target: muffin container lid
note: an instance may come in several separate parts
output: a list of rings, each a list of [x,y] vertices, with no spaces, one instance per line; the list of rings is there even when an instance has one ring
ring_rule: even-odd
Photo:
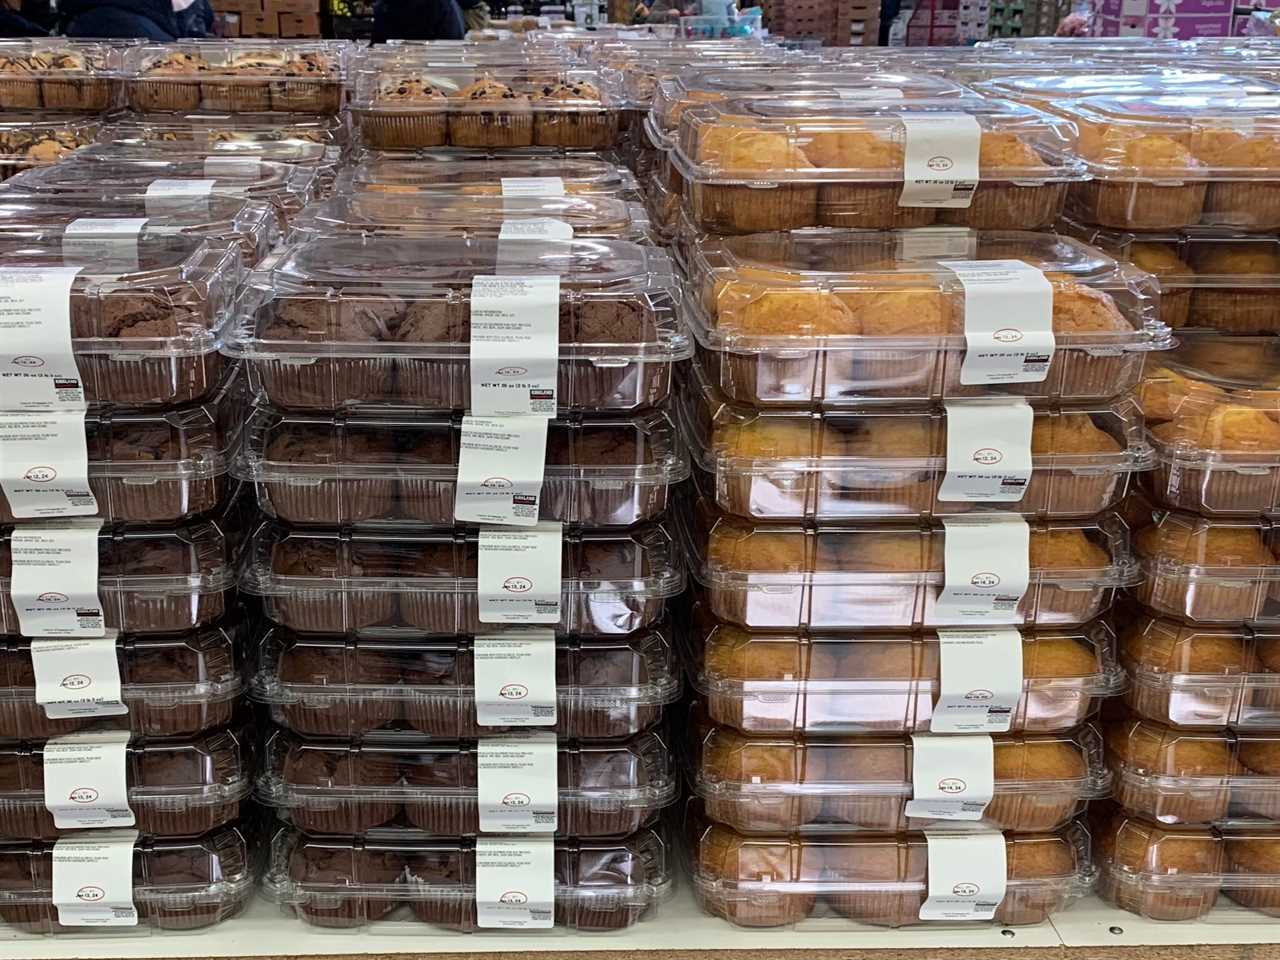
[[[461,415],[434,415],[410,409],[358,409],[335,414],[285,413],[261,406],[250,415],[244,443],[240,446],[233,469],[237,477],[262,483],[294,483],[308,486],[320,481],[389,477],[411,480],[456,480],[462,421]],[[665,485],[678,483],[689,475],[688,455],[676,429],[665,413],[655,412],[630,418],[578,416],[550,421],[545,477],[614,489],[618,483]],[[592,439],[632,445],[630,463],[620,456],[613,463],[591,446]],[[311,456],[286,440],[310,443]]]
[[[474,530],[398,526],[384,529],[294,530],[266,521],[252,533],[240,579],[241,590],[261,596],[376,592],[475,595],[477,591],[476,564],[478,533]],[[625,598],[660,599],[678,595],[684,588],[684,576],[668,532],[657,524],[622,531],[564,531],[565,570],[561,580],[562,595],[588,596],[593,600]],[[292,552],[310,569],[303,573],[281,572],[275,559]],[[415,573],[416,564],[428,568]]]
[[[335,900],[373,898],[400,903],[443,902],[454,906],[475,896],[475,883],[461,878],[474,875],[475,839],[433,837],[409,827],[379,827],[360,837],[307,835],[291,827],[282,827],[272,840],[269,865],[260,890],[266,898],[282,904],[332,906]],[[571,881],[557,880],[554,893],[558,902],[579,900],[603,910],[659,902],[674,890],[674,866],[670,839],[661,828],[646,828],[625,838],[583,839],[555,838],[556,860]],[[407,859],[408,867],[391,882],[378,882],[361,873],[361,861],[365,855]],[[306,863],[309,851],[314,851],[321,862],[335,866],[336,874],[330,879],[295,878],[290,865]],[[438,866],[443,859],[456,879],[433,878],[430,868],[416,870],[416,857]]]
[[[6,38],[0,41],[0,64],[16,61],[23,65],[21,73],[11,74],[10,77],[29,75],[39,78],[85,77],[90,78],[118,79],[124,76],[124,54],[127,47],[118,41],[81,39],[61,37],[42,37],[38,38]]]
[[[534,115],[546,113],[581,113],[619,109],[627,100],[618,72],[594,67],[568,64],[555,56],[535,56],[513,64],[505,54],[488,63],[483,55],[459,63],[431,57],[424,48],[400,47],[390,56],[373,57],[356,73],[351,110],[355,116],[406,113],[418,115],[431,112],[462,113],[478,102],[493,110],[530,110]],[[393,96],[405,80],[417,80],[443,95],[431,100],[403,100]],[[469,88],[488,84],[498,95],[469,96]]]
[[[1280,890],[1280,864],[1273,870],[1259,870],[1252,866],[1260,858],[1250,857],[1248,865],[1234,854],[1235,849],[1243,852],[1246,844],[1259,843],[1271,851],[1280,840],[1280,823],[1263,821],[1197,827],[1163,826],[1137,816],[1119,814],[1099,829],[1117,837],[1115,844],[1099,845],[1099,868],[1107,874],[1109,881],[1155,893],[1162,891],[1186,896],[1189,888],[1198,897],[1201,885],[1223,886],[1229,889]],[[1200,855],[1190,859],[1202,862],[1196,868],[1181,864],[1163,865],[1160,847],[1166,843],[1174,851],[1191,841],[1201,847]],[[1121,848],[1120,834],[1134,834],[1123,842],[1127,849],[1139,851],[1138,842],[1146,849],[1140,867],[1114,861],[1114,850]],[[1111,857],[1102,853],[1102,849],[1112,849]]]
[[[1023,155],[1015,160],[992,161],[981,166],[979,179],[1034,184],[1085,180],[1085,166],[1075,157],[1076,127],[1068,121],[1010,101],[969,97],[887,101],[795,96],[759,100],[746,98],[698,105],[684,111],[671,156],[676,169],[691,183],[748,185],[778,183],[864,182],[899,184],[905,180],[902,157],[878,161],[872,158],[837,164],[821,162],[829,158],[820,138],[856,134],[874,138],[882,149],[905,144],[908,124],[913,120],[960,113],[972,117],[984,134],[1005,137]],[[752,160],[744,170],[723,162],[719,157],[739,144],[746,160],[766,148],[777,156],[763,172]]]
[[[370,628],[341,635],[301,635],[274,624],[259,638],[250,690],[257,701],[280,704],[323,702],[339,697],[373,701],[452,697],[470,704],[474,699],[474,685],[466,665],[472,658],[472,638],[460,636],[425,636],[421,632],[396,628]],[[564,660],[570,681],[556,684],[559,698],[571,698],[580,706],[662,705],[675,701],[682,687],[668,636],[672,631],[669,625],[618,638],[583,640],[564,636],[557,638],[557,651]],[[361,669],[370,662],[408,668],[426,662],[437,668],[433,680],[385,682],[370,679]],[[284,664],[293,654],[314,655],[304,680],[291,679]]]
[[[1280,733],[1234,732],[1170,728],[1153,721],[1136,721],[1132,725],[1120,724],[1119,728],[1129,727],[1122,736],[1131,742],[1161,738],[1155,766],[1123,759],[1112,746],[1113,731],[1107,733],[1106,763],[1112,772],[1117,786],[1133,791],[1129,796],[1141,796],[1141,792],[1152,792],[1148,802],[1159,806],[1161,800],[1170,797],[1185,798],[1188,791],[1203,791],[1214,789],[1244,791],[1246,797],[1260,796],[1259,791],[1280,790],[1280,775],[1255,772],[1241,761],[1250,749],[1277,749],[1280,745]],[[1230,762],[1231,770],[1215,773],[1200,771],[1194,758],[1184,768],[1178,761],[1179,755],[1187,757],[1196,746],[1206,747]],[[1222,805],[1223,818],[1213,821],[1221,825],[1234,822],[1249,822],[1260,818],[1258,814],[1249,815],[1247,802]],[[1265,684],[1262,689],[1276,690],[1277,683]],[[1166,760],[1167,768],[1162,767],[1161,762]]]
[[[203,160],[206,172],[235,174],[240,166],[248,172],[260,161],[290,165],[314,166],[339,160],[339,148],[308,140],[237,140],[205,142],[174,140],[130,140],[118,139],[110,142],[98,142],[82,148],[77,154],[77,159],[104,163],[150,161],[185,163]]]
[[[346,740],[305,739],[285,730],[275,730],[264,745],[262,767],[256,780],[255,799],[274,808],[333,809],[337,801],[368,802],[380,801],[424,802],[472,799],[477,796],[477,754],[483,740],[451,741],[432,738],[411,730],[378,730]],[[657,733],[646,732],[621,741],[557,741],[559,776],[557,786],[559,802],[577,802],[626,809],[658,809],[675,802],[681,787],[669,749]],[[397,768],[392,782],[376,783],[362,764],[382,768]]]
[[[242,800],[252,792],[253,758],[254,748],[230,728],[191,738],[169,739],[131,738],[125,749],[127,798],[131,806],[160,806],[170,809],[193,806],[215,806]],[[35,774],[43,763],[44,745],[39,743],[0,743],[0,770],[8,770],[7,787],[0,790],[0,805],[13,809],[45,806],[43,773]]]
[[[287,165],[266,160],[251,163],[220,161],[212,168],[202,159],[121,159],[90,161],[71,161],[51,167],[23,171],[6,181],[6,189],[46,196],[78,198],[147,198],[156,181],[214,181],[209,193],[214,196],[228,196],[254,199],[293,196],[304,202],[311,198],[317,188],[315,169]],[[171,203],[166,195],[164,205]]]
[[[102,122],[95,117],[81,116],[62,116],[36,113],[28,114],[0,112],[0,159],[14,164],[41,165],[54,163],[76,151],[83,151],[97,139]]]
[[[1275,521],[1247,519],[1209,519],[1186,513],[1165,512],[1155,516],[1151,525],[1136,531],[1134,546],[1142,572],[1148,577],[1177,577],[1207,585],[1211,583],[1233,584],[1280,580],[1280,559],[1274,555],[1274,546],[1277,542]]]
[[[151,527],[125,523],[103,524],[98,536],[99,558],[99,589],[123,593],[174,596],[201,595],[225,592],[235,585],[236,575],[234,559],[239,534],[232,532],[235,521],[201,520],[174,527]],[[9,593],[11,566],[10,537],[14,528],[0,528],[0,595]]]
[[[1049,66],[1045,72],[992,78],[974,85],[981,93],[1012,99],[1026,98],[1051,100],[1054,106],[1060,101],[1103,96],[1197,95],[1256,94],[1280,92],[1280,85],[1246,74],[1239,75],[1202,69],[1182,70],[1146,70],[1136,71],[1112,70],[1101,64],[1096,72],[1059,72]]]
[[[338,177],[334,193],[373,190],[401,194],[416,191],[502,195],[503,179],[552,178],[562,181],[566,193],[620,195],[627,199],[640,199],[638,182],[630,171],[602,157],[567,155],[560,151],[540,149],[486,152],[460,151],[446,154],[434,151],[417,151],[407,154],[365,156]]]
[[[97,198],[51,197],[17,191],[0,190],[0,243],[10,232],[21,238],[32,232],[47,232],[54,228],[65,229],[68,224],[81,218],[122,219],[146,217],[145,234],[150,235],[181,234],[203,235],[215,240],[218,231],[263,238],[261,246],[270,246],[279,230],[272,209],[263,202],[230,196],[210,196],[206,204],[202,198],[187,204],[177,203],[160,211],[147,211],[144,197],[122,198],[103,196]]]
[[[254,866],[244,828],[229,825],[198,837],[139,837],[135,844],[133,902],[152,902],[165,909],[177,911],[210,904],[230,904],[246,899],[252,891],[256,881]],[[0,892],[0,905],[47,907],[52,896],[52,857],[55,841],[0,841],[0,863],[25,860],[31,865],[29,874],[20,870],[21,886],[7,884]],[[42,861],[45,865],[37,868],[33,861]]]
[[[770,735],[745,736],[728,728],[714,726],[704,732],[699,730],[690,761],[694,794],[707,801],[775,803],[786,797],[843,799],[880,797],[908,799],[912,797],[912,738],[875,736],[806,738]],[[1080,800],[1102,798],[1110,792],[1111,776],[1103,762],[1102,741],[1096,729],[1087,724],[1066,735],[997,734],[992,737],[998,750],[1054,746],[1079,758],[1082,774],[1038,778],[1025,775],[994,780],[998,794],[1070,794]],[[740,763],[737,776],[721,770],[706,757],[714,752],[715,758]],[[767,780],[752,765],[752,756],[767,766]],[[812,831],[843,832],[838,826],[813,826]],[[843,768],[851,773],[849,778],[831,774]]]
[[[175,79],[202,80],[216,76],[220,81],[239,80],[259,83],[268,78],[312,83],[341,81],[345,76],[355,45],[339,40],[299,39],[262,39],[237,38],[224,40],[206,39],[142,44],[125,49],[124,69],[132,82],[155,80],[159,82]],[[149,72],[156,64],[175,54],[182,54],[205,63],[204,69],[157,75]],[[280,72],[288,61],[303,59],[315,65],[315,72],[290,76]]]
[[[718,477],[740,476],[785,477],[829,474],[854,477],[861,471],[882,479],[886,470],[933,471],[938,481],[946,471],[947,414],[943,411],[910,413],[894,412],[845,413],[757,408],[728,401],[695,359],[684,368],[685,388],[674,403],[680,426],[699,468]],[[1114,441],[1115,449],[1104,452],[1045,452],[1032,454],[1032,469],[1088,476],[1129,473],[1151,469],[1155,462],[1150,445],[1144,437],[1142,414],[1134,401],[1124,398],[1107,404],[1076,406],[1070,410],[1037,408],[1033,411],[1034,423],[1049,431],[1068,428],[1080,417]],[[879,451],[876,436],[906,429],[914,434],[915,449],[907,453],[898,445],[891,454]],[[859,435],[865,439],[865,448],[854,446]],[[947,512],[945,503],[937,503],[934,511]],[[1000,509],[1017,510],[1017,504],[1004,504]]]
[[[1133,683],[1148,689],[1175,690],[1194,697],[1198,690],[1217,691],[1216,697],[1235,689],[1254,690],[1280,688],[1280,673],[1266,671],[1259,662],[1257,651],[1274,646],[1280,639],[1280,629],[1261,629],[1243,625],[1228,627],[1186,623],[1143,613],[1121,634],[1118,647],[1119,658]],[[1219,651],[1234,648],[1239,657],[1220,655],[1221,665],[1218,669],[1191,670],[1190,666],[1199,650]]]
[[[327,145],[346,145],[347,133],[344,121],[337,116],[279,113],[237,113],[194,112],[190,113],[156,114],[130,113],[110,122],[101,132],[102,142],[178,142],[189,141],[197,145],[210,145],[222,143],[317,143]]]
[[[804,588],[867,587],[878,584],[888,588],[943,586],[944,527],[939,523],[888,527],[867,523],[834,526],[794,523],[757,523],[721,514],[705,500],[694,502],[685,497],[672,511],[691,574],[700,585],[714,589],[788,593]],[[1118,516],[1108,512],[1090,520],[1041,522],[1029,521],[1031,533],[1079,534],[1084,543],[1109,555],[1105,566],[1073,560],[1030,569],[1030,593],[1040,584],[1068,590],[1094,590],[1135,585],[1142,580],[1142,571],[1129,553],[1127,531]],[[750,569],[726,565],[712,557],[712,541],[722,537],[735,544],[735,558],[766,557],[792,551],[780,561]],[[874,564],[862,561],[863,569],[839,569],[839,559],[859,558],[871,541],[883,547],[883,556],[908,558],[932,569],[904,570],[878,558]]]
[[[292,221],[291,238],[294,242],[339,236],[386,237],[412,239],[445,236],[477,237],[502,236],[511,222],[533,220],[545,223],[547,231],[568,231],[571,237],[646,242],[650,237],[650,222],[643,205],[604,195],[575,194],[558,197],[511,197],[455,193],[444,196],[424,193],[394,194],[366,191],[332,197],[309,205]]]
[[[124,701],[158,707],[231,701],[240,698],[246,687],[238,661],[237,648],[242,632],[238,623],[226,623],[182,634],[144,636],[130,635],[109,629],[104,636],[115,641],[120,666],[121,694]],[[13,638],[0,639],[0,703],[30,704],[34,696],[34,680],[31,670],[30,640]],[[164,666],[165,680],[153,680],[157,662]]]

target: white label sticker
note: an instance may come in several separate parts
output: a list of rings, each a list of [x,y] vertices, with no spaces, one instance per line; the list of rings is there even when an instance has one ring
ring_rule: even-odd
[[[507,838],[479,837],[476,841],[476,889],[477,927],[484,929],[551,929],[554,924],[555,875],[554,870],[554,840],[550,837]]]
[[[30,644],[37,703],[43,705],[47,717],[51,719],[122,715],[128,713],[128,708],[121,700],[121,680],[116,648],[117,638],[114,633],[101,638],[61,639],[33,639]]]
[[[1005,839],[1000,832],[992,829],[953,832],[925,830],[927,849],[927,898],[920,908],[919,919],[926,921],[979,921],[992,920],[1005,895],[1007,870]]]
[[[20,519],[40,519],[95,515],[100,507],[88,483],[88,456],[84,412],[32,412],[0,413],[0,487],[14,517]]]
[[[259,157],[241,156],[211,156],[204,159],[204,177],[216,179],[221,177],[241,179],[257,179],[261,177],[261,161]]]
[[[973,257],[977,250],[977,233],[964,227],[927,227],[897,231],[897,260],[935,260]]]
[[[48,740],[43,749],[44,802],[58,829],[75,829],[134,826],[135,818],[127,800],[127,747],[130,737],[129,731],[78,732]]]
[[[903,186],[898,205],[905,207],[969,208],[979,180],[979,156],[981,129],[976,118],[970,115],[937,113],[929,115],[901,116],[905,134]]]
[[[856,100],[901,100],[905,98],[902,89],[890,87],[872,87],[833,87],[836,96],[841,99]]]
[[[17,527],[10,536],[11,568],[10,592],[22,635],[35,638],[102,637],[106,632],[103,608],[98,593],[98,538],[101,521],[84,520],[51,526]]]
[[[501,192],[504,197],[562,197],[566,195],[566,189],[563,179],[559,177],[503,177],[501,181]]]
[[[936,601],[934,623],[942,625],[989,624],[1017,624],[1023,619],[1017,608],[1029,584],[1029,526],[1023,518],[1005,513],[980,517],[944,518],[944,583]]]
[[[478,725],[483,726],[553,726],[557,721],[556,645],[554,632],[549,630],[521,630],[500,634],[476,636],[473,641],[474,675],[474,694]]]
[[[144,199],[144,209],[148,215],[160,215],[189,209],[194,205],[202,205],[207,207],[209,197],[215,185],[215,179],[156,179],[148,185]]]
[[[486,623],[528,624],[533,623],[558,623],[561,616],[562,525],[557,523],[541,523],[527,530],[483,528],[479,531],[478,586],[479,622]]]
[[[1006,627],[983,630],[938,629],[940,660],[940,692],[932,713],[930,731],[934,733],[994,733],[1007,732],[1023,689],[1022,637],[1016,629]]]
[[[1021,399],[994,403],[973,403],[955,402],[945,404],[947,433],[946,454],[946,472],[938,492],[939,501],[990,502],[1020,502],[1025,496],[1032,473],[1032,447],[1033,410],[1027,402]]]
[[[480,831],[486,833],[555,833],[558,821],[558,752],[556,735],[550,731],[483,738],[477,741],[477,796]]]
[[[64,230],[62,244],[63,256],[66,261],[94,264],[96,272],[118,273],[136,271],[139,265],[139,235],[147,222],[147,218],[94,218],[86,217],[72,220]]]
[[[58,924],[69,927],[138,926],[138,914],[133,902],[133,858],[138,832],[134,830],[105,830],[86,835],[63,838],[56,841],[52,853],[52,900],[57,912]]]
[[[556,276],[503,276],[477,276],[472,280],[470,361],[471,413],[480,416],[555,416],[559,349],[560,278]]]
[[[567,222],[552,217],[530,217],[518,219],[504,219],[501,224],[498,239],[503,241],[540,240],[572,240],[574,236],[573,229]]]
[[[73,353],[70,298],[73,283],[81,267],[0,269],[0,411],[52,410],[83,411],[86,406],[83,384]]]
[[[1053,330],[1053,288],[1043,272],[1019,260],[964,261],[955,260],[940,264],[955,273],[964,290],[964,320],[966,353],[961,365],[960,383],[970,385],[1044,382],[1047,377],[1056,342]]]
[[[524,526],[537,524],[546,457],[548,420],[540,417],[483,417],[467,416],[462,419],[454,512],[456,521]]]
[[[912,777],[913,797],[905,806],[906,817],[918,819],[979,821],[994,794],[994,743],[989,735],[959,735],[933,736],[926,734],[912,734]]]

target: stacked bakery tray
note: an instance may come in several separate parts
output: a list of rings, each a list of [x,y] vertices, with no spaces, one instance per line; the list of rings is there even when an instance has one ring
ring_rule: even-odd
[[[0,921],[0,927],[19,936],[104,930],[125,934],[210,926],[238,912],[251,896],[257,874],[240,813],[252,787],[254,748],[244,728],[243,616],[235,589],[244,511],[229,469],[244,422],[247,384],[241,370],[218,353],[241,276],[244,244],[266,241],[267,208],[239,208],[232,218],[239,235],[218,235],[190,217],[129,217],[129,209],[102,204],[55,203],[7,191],[0,201],[0,264],[8,317],[4,339],[8,369],[0,394],[0,665]]]

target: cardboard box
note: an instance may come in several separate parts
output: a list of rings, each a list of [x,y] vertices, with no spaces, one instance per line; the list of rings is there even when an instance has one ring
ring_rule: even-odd
[[[317,38],[320,34],[320,22],[318,12],[308,14],[281,14],[278,18],[278,35],[287,38]]]
[[[320,12],[319,0],[261,0],[265,13],[279,15],[285,14],[298,15],[314,14],[318,16]]]
[[[1217,16],[1192,15],[1133,17],[1100,17],[1100,36],[1141,36],[1184,40],[1199,37],[1228,36],[1232,26],[1232,14]]]
[[[1144,17],[1195,16],[1220,16],[1233,13],[1234,7],[1233,0],[1102,0],[1099,10],[1103,16],[1114,17]]]
[[[241,16],[241,37],[270,37],[279,35],[279,17],[260,14],[245,14]]]
[[[240,23],[241,15],[237,13],[215,13],[215,29],[218,36],[225,38],[235,38],[240,37]]]
[[[262,0],[211,0],[213,8],[216,12],[234,13],[251,15],[263,13]]]

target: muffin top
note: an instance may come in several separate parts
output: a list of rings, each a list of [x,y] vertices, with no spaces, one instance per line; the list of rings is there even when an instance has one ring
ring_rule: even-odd
[[[406,77],[398,80],[384,79],[378,90],[377,99],[384,101],[421,102],[436,102],[442,105],[447,99],[446,94],[431,83],[415,77]]]
[[[1198,731],[1182,731],[1144,720],[1130,720],[1109,725],[1105,732],[1106,750],[1109,756],[1138,772],[1163,776],[1226,776],[1238,772],[1239,764],[1234,757],[1229,739],[1223,734]]]
[[[1045,167],[1046,163],[1033,146],[1014,133],[990,131],[982,131],[979,152],[979,163],[980,169],[994,168],[999,169],[1021,169]]]
[[[1140,557],[1169,560],[1181,563],[1233,567],[1244,567],[1274,565],[1276,560],[1253,526],[1217,524],[1184,515],[1168,514],[1158,523],[1142,528],[1135,540],[1135,548]]]
[[[173,51],[163,55],[150,63],[145,72],[156,75],[179,75],[206,71],[210,70],[210,64],[202,55],[180,51]]]
[[[1119,653],[1124,663],[1159,673],[1221,674],[1227,675],[1253,672],[1257,667],[1257,661],[1239,634],[1208,630],[1154,617],[1146,617],[1133,622],[1120,638]]]
[[[1194,272],[1190,266],[1178,256],[1177,248],[1171,244],[1155,242],[1135,242],[1128,247],[1129,259],[1141,269],[1160,278],[1190,274]]]
[[[786,134],[730,124],[718,124],[708,127],[702,134],[698,143],[698,162],[711,163],[726,173],[767,173],[771,171],[806,170],[814,166]]]
[[[1032,453],[1037,455],[1054,454],[1096,454],[1121,452],[1123,447],[1112,435],[1100,428],[1087,413],[1064,413],[1057,416],[1036,417],[1033,421],[1031,443]]]
[[[1248,406],[1220,403],[1211,407],[1206,414],[1203,405],[1189,405],[1183,414],[1151,428],[1151,436],[1161,443],[1189,446],[1197,449],[1237,453],[1263,453],[1270,454],[1280,451],[1280,424],[1263,410]]]
[[[528,97],[524,94],[518,92],[488,75],[464,87],[458,92],[457,97],[464,100],[473,102],[504,101],[527,101]]]
[[[1237,275],[1258,274],[1275,275],[1280,274],[1280,257],[1270,244],[1245,244],[1241,245],[1215,245],[1196,261],[1199,273]]]
[[[1221,846],[1208,828],[1188,828],[1168,827],[1118,813],[1111,821],[1100,829],[1096,839],[1097,857],[1106,864],[1129,873],[1160,875],[1188,874],[1201,877],[1220,874],[1225,867]]]
[[[584,81],[569,81],[565,80],[542,85],[533,93],[532,100],[537,100],[593,102],[600,102],[602,98],[599,90],[591,83]]]
[[[223,69],[228,71],[260,76],[273,75],[282,72],[287,59],[284,53],[269,51],[246,51],[232,56]]]
[[[1140,173],[1157,173],[1167,171],[1192,171],[1200,169],[1203,165],[1183,142],[1167,135],[1157,134],[1133,136],[1129,130],[1122,128],[1119,132],[1114,128],[1099,136],[1097,143],[1097,157],[1090,157],[1111,165],[1135,169]]]
[[[1055,279],[1053,294],[1053,328],[1055,333],[1082,334],[1132,331],[1132,327],[1118,308],[1111,296],[1104,291],[1074,281]]]
[[[1189,377],[1165,367],[1158,367],[1146,375],[1138,390],[1138,401],[1148,422],[1154,421],[1169,420],[1186,413],[1204,413],[1208,406],[1227,396],[1226,391],[1204,381]]]
[[[888,139],[871,131],[850,131],[816,132],[810,141],[802,145],[803,153],[814,166],[833,169],[894,171],[901,169],[903,161],[903,149],[900,143]]]
[[[1228,169],[1274,169],[1275,159],[1280,149],[1280,138],[1267,134],[1244,133],[1234,129],[1217,127],[1202,127],[1194,131],[1191,140],[1191,151],[1204,164],[1214,167]]]

